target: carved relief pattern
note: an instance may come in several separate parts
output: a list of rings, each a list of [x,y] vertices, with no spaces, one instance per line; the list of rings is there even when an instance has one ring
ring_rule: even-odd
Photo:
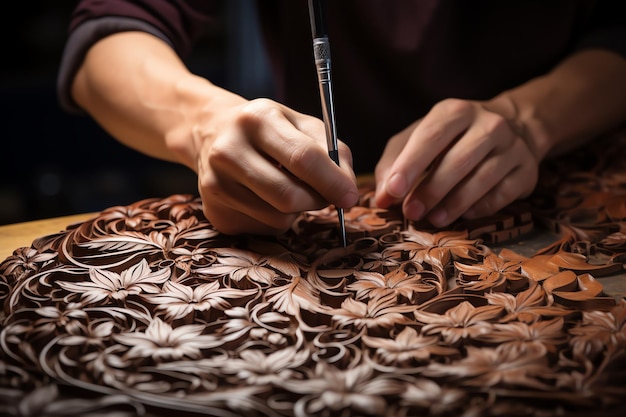
[[[598,276],[622,273],[626,251],[626,145],[623,135],[599,143],[595,154],[579,160],[574,155],[545,167],[538,191],[526,201],[511,207],[487,221],[457,223],[447,230],[429,230],[426,225],[407,223],[397,212],[370,207],[371,192],[364,187],[361,204],[345,213],[351,245],[338,249],[334,208],[304,213],[287,234],[274,238],[248,236],[228,237],[215,232],[203,216],[199,199],[179,195],[106,209],[90,221],[70,226],[65,231],[35,240],[30,248],[19,248],[0,265],[0,405],[0,414],[44,416],[167,415],[170,409],[202,415],[335,416],[375,415],[386,416],[517,416],[617,410],[626,394],[626,301],[606,295]],[[528,232],[534,228],[550,227],[556,241],[528,258],[511,249],[494,250],[491,245]]]

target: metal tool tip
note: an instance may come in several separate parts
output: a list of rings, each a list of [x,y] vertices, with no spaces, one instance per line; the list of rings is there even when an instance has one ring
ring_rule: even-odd
[[[345,225],[344,215],[344,211],[341,207],[337,209],[339,223],[340,241],[340,242],[345,249],[347,246],[347,237]]]

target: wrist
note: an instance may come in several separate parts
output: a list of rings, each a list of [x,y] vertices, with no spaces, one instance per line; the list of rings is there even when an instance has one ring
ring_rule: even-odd
[[[191,74],[179,79],[174,85],[174,100],[177,104],[177,112],[180,118],[165,134],[165,143],[170,152],[174,155],[179,162],[197,172],[198,164],[197,159],[205,140],[210,140],[219,129],[216,125],[220,112],[240,104],[245,100],[239,96],[216,86],[203,77]]]

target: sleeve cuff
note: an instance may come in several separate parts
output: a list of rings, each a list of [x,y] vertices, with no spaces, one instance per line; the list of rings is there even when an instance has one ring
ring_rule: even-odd
[[[173,44],[162,32],[150,24],[138,19],[123,17],[108,16],[88,21],[77,27],[69,36],[64,49],[57,79],[57,93],[61,107],[68,112],[76,114],[83,114],[84,112],[74,101],[71,94],[71,88],[75,75],[82,63],[89,48],[98,41],[112,34],[127,31],[142,31],[153,35],[171,45]]]

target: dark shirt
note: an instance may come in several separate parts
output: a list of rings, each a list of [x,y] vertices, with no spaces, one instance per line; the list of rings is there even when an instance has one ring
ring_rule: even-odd
[[[625,2],[612,0],[413,0],[342,0],[327,2],[328,29],[330,38],[338,134],[352,149],[356,172],[372,172],[386,142],[391,136],[426,114],[435,103],[446,98],[487,99],[548,72],[567,56],[583,48],[601,48],[611,50],[626,57],[626,23]],[[216,1],[112,0],[81,0],[72,18],[69,39],[59,79],[61,101],[68,108],[73,107],[69,92],[70,82],[88,47],[103,36],[121,30],[145,30],[168,41],[183,58],[188,55],[200,33],[212,24],[219,5]],[[320,103],[312,51],[307,2],[303,0],[264,0],[257,2],[260,21],[276,79],[277,96],[280,101],[299,111],[320,116]]]

